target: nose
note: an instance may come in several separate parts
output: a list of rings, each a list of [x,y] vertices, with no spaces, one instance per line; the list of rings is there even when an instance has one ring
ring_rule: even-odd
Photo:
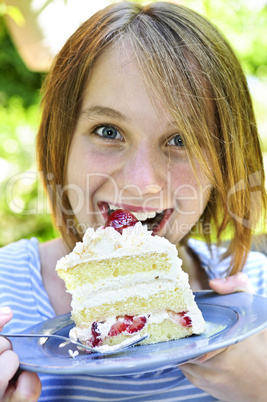
[[[160,155],[160,151],[150,147],[149,144],[141,143],[135,150],[131,149],[126,156],[123,165],[118,182],[120,189],[132,195],[140,196],[159,193],[163,188],[167,179],[167,167],[166,162],[164,168],[163,156]]]

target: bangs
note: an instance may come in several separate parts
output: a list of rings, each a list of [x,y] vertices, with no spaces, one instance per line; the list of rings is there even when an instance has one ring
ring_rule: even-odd
[[[216,185],[216,181],[211,173],[209,161],[216,164],[218,170],[218,155],[214,156],[214,147],[219,154],[220,147],[216,130],[216,106],[213,93],[205,71],[198,62],[199,58],[208,58],[201,44],[192,43],[191,35],[186,35],[184,26],[175,23],[175,30],[150,15],[140,13],[122,34],[122,42],[129,43],[134,51],[134,55],[144,76],[145,81],[148,87],[171,117],[187,146],[186,148],[193,165],[195,160],[201,164],[210,180]]]
[[[80,240],[80,233],[75,229],[70,234],[67,227],[67,219],[76,216],[64,214],[70,210],[69,199],[61,199],[57,192],[58,185],[65,183],[65,171],[69,150],[89,75],[93,66],[107,48],[130,45],[145,80],[145,84],[152,95],[155,105],[160,104],[183,139],[197,178],[197,162],[214,187],[202,220],[204,225],[211,221],[215,221],[215,235],[218,245],[225,230],[231,225],[233,237],[227,253],[231,256],[230,268],[234,274],[243,267],[250,244],[252,231],[259,218],[262,209],[266,211],[266,196],[262,155],[252,104],[246,80],[239,62],[227,41],[214,25],[189,8],[167,2],[156,2],[143,6],[135,2],[115,2],[99,11],[82,24],[66,43],[56,58],[44,85],[43,112],[37,139],[37,146],[39,170],[43,172],[44,184],[51,202],[55,225],[57,225],[66,244],[71,248]],[[260,199],[251,196],[256,193],[252,178],[256,173],[260,178],[256,186]],[[46,179],[50,173],[54,177],[53,181]],[[241,192],[238,186],[239,182],[243,185]],[[260,201],[264,207],[259,207]],[[207,238],[208,244],[212,240]]]

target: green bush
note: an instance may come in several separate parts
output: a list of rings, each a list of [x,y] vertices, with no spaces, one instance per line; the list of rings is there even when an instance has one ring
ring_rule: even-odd
[[[40,90],[43,79],[43,74],[32,72],[27,69],[14,47],[8,35],[3,19],[0,17],[0,45],[1,49],[0,56],[0,140],[0,216],[1,225],[0,236],[0,246],[4,245],[21,238],[37,237],[42,241],[55,236],[47,209],[45,207],[44,196],[41,189],[40,182],[36,177],[35,152],[35,140],[39,117]],[[36,211],[36,213],[29,213],[29,210]],[[32,180],[27,179],[28,175]]]

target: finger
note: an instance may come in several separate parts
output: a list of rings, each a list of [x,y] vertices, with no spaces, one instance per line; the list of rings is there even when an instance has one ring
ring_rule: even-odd
[[[246,274],[242,272],[240,272],[236,274],[235,275],[224,278],[219,278],[210,280],[209,283],[210,287],[216,292],[220,294],[227,294],[237,292],[244,292],[253,293],[253,288]]]
[[[8,350],[12,350],[12,345],[10,341],[8,339],[1,336],[0,337],[0,356],[4,351]]]
[[[2,331],[3,327],[10,321],[13,315],[13,314],[12,310],[8,307],[1,307],[0,310],[0,331]]]
[[[15,374],[19,366],[19,361],[18,357],[14,352],[10,350],[7,350],[1,354],[0,357],[0,370],[1,374],[0,381],[0,400],[2,401],[3,396],[5,392],[8,387],[9,382]]]
[[[189,364],[199,364],[203,363],[212,358],[223,352],[228,348],[226,347],[224,348],[218,349],[211,352],[209,352],[198,357],[187,361],[185,363],[179,364],[179,367],[182,367]]]
[[[38,401],[39,398],[41,393],[41,382],[37,374],[35,373],[23,371],[18,378],[16,385],[16,388],[13,394],[10,402],[17,401],[25,402],[32,401],[30,402]]]
[[[223,348],[219,349],[207,353],[195,359],[191,360],[184,364],[190,363],[195,364],[201,364],[209,360],[222,353],[226,351],[228,347]]]
[[[6,390],[2,399],[1,398],[1,402],[10,402],[13,394],[15,390],[15,385],[13,383],[9,383],[9,384]]]
[[[220,363],[218,363],[218,356],[223,356],[223,352],[228,348],[224,348],[205,354],[195,359],[181,365],[179,367],[188,380],[197,387],[203,389],[204,384],[206,385],[210,383],[214,383],[217,379],[219,372],[220,374],[221,368]],[[213,363],[215,357],[215,363],[217,360],[217,364]]]

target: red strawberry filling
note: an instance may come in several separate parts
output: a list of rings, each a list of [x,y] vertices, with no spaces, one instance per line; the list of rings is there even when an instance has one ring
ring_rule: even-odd
[[[182,326],[186,327],[190,327],[192,326],[192,322],[191,318],[187,315],[186,314],[188,313],[184,312],[181,312],[183,313],[178,313],[178,314],[180,317],[180,322]]]
[[[122,317],[117,317],[116,321],[110,328],[108,333],[108,337],[116,336],[122,333],[127,334],[132,334],[136,332],[141,331],[144,327],[148,319],[144,316],[130,316],[126,315]],[[103,340],[103,336],[101,333],[100,326],[97,322],[93,322],[91,328],[91,332],[92,336],[87,342],[90,346],[94,347],[102,345]]]
[[[100,346],[101,342],[102,344],[101,333],[98,326],[97,322],[93,322],[91,329],[92,337],[90,341],[90,345],[93,347]]]
[[[129,226],[134,226],[138,221],[134,215],[128,210],[119,209],[114,211],[109,208],[109,204],[105,202],[99,202],[98,206],[106,222],[105,227],[109,226],[113,227],[121,233],[123,229]],[[144,221],[140,221],[142,224],[147,226],[149,231],[150,229],[153,235],[157,234],[163,227],[167,222],[171,215],[172,215],[173,209],[170,208],[156,214],[155,218],[149,218]]]
[[[131,212],[126,210],[119,209],[115,211],[108,217],[108,218],[106,222],[105,227],[111,226],[112,227],[120,233],[122,233],[122,230],[128,227],[133,226],[138,222],[136,218]]]
[[[126,315],[117,317],[115,322],[110,328],[107,334],[108,337],[118,336],[120,334],[133,334],[137,332],[142,330],[145,326],[147,322],[147,316],[132,316]],[[91,338],[87,342],[91,347],[96,347],[101,345],[105,337],[101,332],[101,328],[100,323],[94,322],[91,327]],[[187,312],[184,311],[179,313],[176,313],[172,311],[168,311],[168,314],[171,320],[184,327],[192,327],[192,321]]]
[[[191,327],[192,325],[192,321],[190,317],[188,316],[188,312],[183,311],[183,312],[176,313],[172,311],[168,311],[168,313],[171,319],[181,325],[185,327]]]
[[[108,336],[114,336],[119,335],[119,334],[124,332],[125,333],[131,334],[142,330],[147,322],[147,318],[144,316],[135,316],[137,317],[125,315],[127,316],[118,318],[117,323],[113,324],[109,331]]]

